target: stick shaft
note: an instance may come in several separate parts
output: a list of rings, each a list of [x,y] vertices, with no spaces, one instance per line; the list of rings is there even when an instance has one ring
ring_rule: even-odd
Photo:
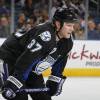
[[[49,91],[49,88],[38,88],[34,89],[36,88],[30,89],[24,88],[26,89],[23,89],[17,90],[17,93],[24,93],[22,92],[26,93],[30,93],[41,92],[45,92]]]

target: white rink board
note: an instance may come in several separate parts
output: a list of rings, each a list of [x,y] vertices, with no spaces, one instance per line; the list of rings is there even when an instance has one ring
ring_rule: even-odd
[[[74,43],[73,47],[70,53],[69,52],[69,57],[66,67],[71,68],[100,68],[100,41],[85,41],[75,40]]]
[[[65,82],[63,89],[63,91],[61,95],[57,97],[53,97],[52,100],[100,100],[100,77],[68,77],[66,81]],[[3,97],[0,96],[0,100],[5,100],[1,98]],[[29,100],[31,100],[30,98]]]

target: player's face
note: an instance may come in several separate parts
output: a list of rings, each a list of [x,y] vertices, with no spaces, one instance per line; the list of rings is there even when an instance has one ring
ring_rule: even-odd
[[[59,32],[60,33],[58,33],[61,38],[70,38],[71,34],[74,30],[74,23],[70,23],[64,22],[63,26]]]

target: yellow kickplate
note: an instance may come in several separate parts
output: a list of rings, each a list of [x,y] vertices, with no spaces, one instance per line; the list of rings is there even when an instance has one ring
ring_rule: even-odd
[[[64,76],[100,76],[100,68],[66,68],[63,73]],[[51,71],[52,70],[48,69],[47,70],[43,72],[43,76],[47,76],[50,75]]]

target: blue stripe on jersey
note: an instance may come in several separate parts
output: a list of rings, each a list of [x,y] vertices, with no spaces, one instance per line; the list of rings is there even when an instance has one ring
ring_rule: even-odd
[[[32,63],[28,68],[23,74],[23,80],[27,80],[29,74],[32,70],[33,66],[34,68],[36,63],[37,64],[40,60],[42,58],[39,59],[32,62]]]
[[[54,75],[59,76],[63,73],[61,73],[59,72],[63,66],[63,62],[62,64],[63,60],[60,60],[58,64],[57,64],[52,67]]]

